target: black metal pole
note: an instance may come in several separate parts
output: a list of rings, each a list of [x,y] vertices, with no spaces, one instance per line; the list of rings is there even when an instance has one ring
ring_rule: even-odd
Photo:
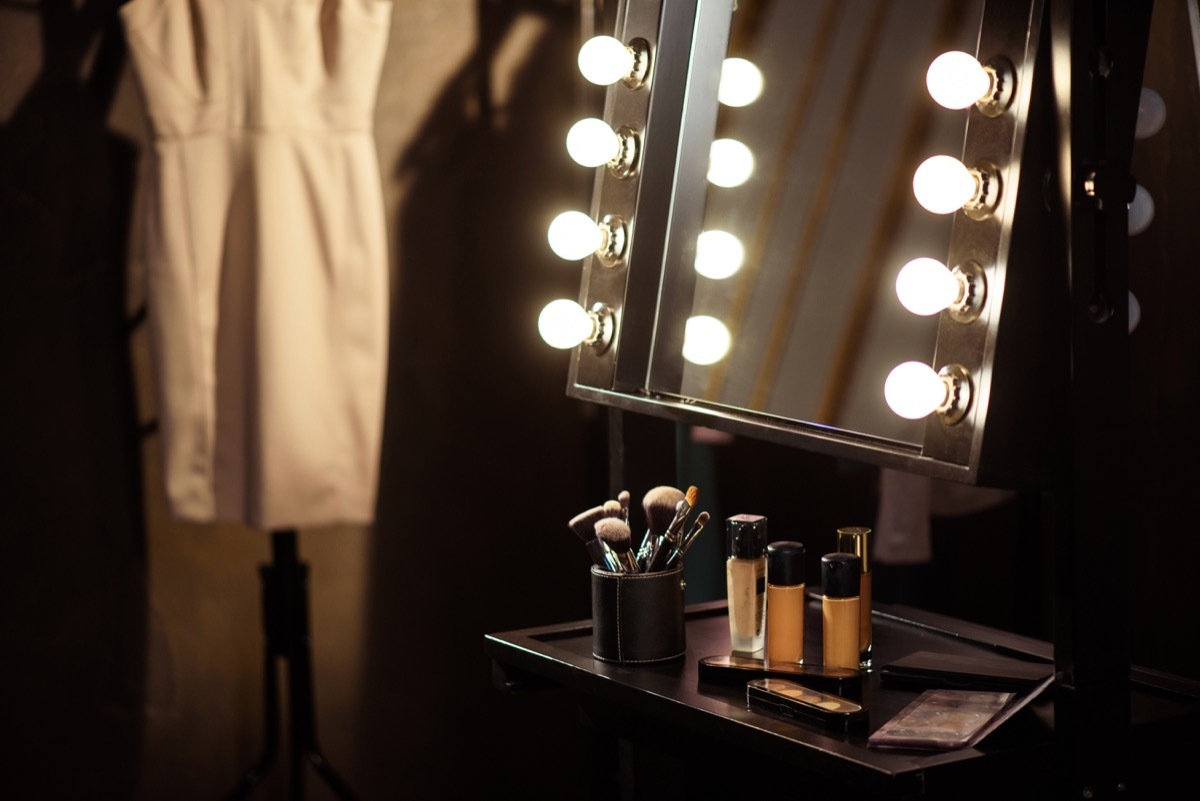
[[[303,799],[305,763],[311,764],[318,775],[339,798],[351,801],[357,797],[327,761],[317,745],[312,677],[308,598],[308,567],[298,559],[297,534],[291,529],[272,532],[272,564],[261,566],[264,639],[264,723],[265,741],[260,758],[226,797],[230,801],[245,798],[261,783],[273,764],[278,751],[279,735],[279,716],[277,662],[282,658],[288,669],[290,784],[290,798]]]

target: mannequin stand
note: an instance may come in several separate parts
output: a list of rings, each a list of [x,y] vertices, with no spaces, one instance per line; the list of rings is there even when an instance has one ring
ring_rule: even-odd
[[[284,659],[288,669],[290,772],[290,799],[303,799],[305,761],[309,763],[339,798],[351,801],[356,797],[319,751],[316,740],[307,595],[308,567],[297,558],[297,538],[295,530],[283,530],[272,533],[273,562],[261,567],[265,651],[264,680],[265,743],[260,758],[227,797],[229,801],[245,798],[259,785],[274,762],[279,742],[279,718],[278,685],[276,659]]]

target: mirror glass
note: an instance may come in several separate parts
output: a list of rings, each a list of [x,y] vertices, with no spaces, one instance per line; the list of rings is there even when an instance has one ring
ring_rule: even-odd
[[[895,281],[901,266],[918,256],[946,260],[953,215],[937,215],[923,209],[913,197],[912,175],[923,159],[939,154],[961,155],[968,112],[943,109],[931,99],[924,80],[931,60],[952,49],[975,54],[984,2],[909,2],[905,0],[738,0],[730,28],[726,65],[714,138],[729,150],[712,152],[702,234],[686,263],[667,264],[667,270],[696,270],[692,317],[717,319],[729,333],[728,353],[711,363],[695,352],[700,323],[688,331],[682,377],[651,364],[650,383],[655,390],[705,402],[920,445],[926,422],[901,419],[883,401],[883,385],[890,369],[904,360],[932,361],[939,318],[908,313],[896,298]],[[753,164],[747,178],[737,170],[747,153]],[[735,64],[750,76],[738,82]]]

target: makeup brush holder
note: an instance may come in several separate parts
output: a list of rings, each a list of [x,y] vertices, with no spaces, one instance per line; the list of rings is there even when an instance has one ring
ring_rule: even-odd
[[[685,647],[683,566],[668,570],[638,574],[614,573],[594,566],[591,571],[593,638],[593,656],[598,660],[626,665],[648,664],[668,661],[684,657]]]

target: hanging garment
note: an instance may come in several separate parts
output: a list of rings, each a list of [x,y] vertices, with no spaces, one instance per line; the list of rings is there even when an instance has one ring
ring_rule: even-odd
[[[381,181],[373,134],[374,104],[389,32],[391,5],[388,0],[131,0],[120,11],[152,135],[145,209],[148,301],[168,500],[175,517],[192,521],[234,520],[265,529],[371,522],[374,512],[385,387],[388,301],[387,250]]]

